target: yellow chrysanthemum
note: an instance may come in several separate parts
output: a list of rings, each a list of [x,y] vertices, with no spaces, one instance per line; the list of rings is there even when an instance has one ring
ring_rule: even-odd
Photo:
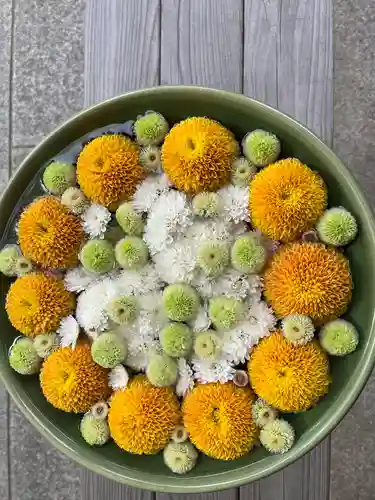
[[[92,358],[90,346],[86,344],[79,344],[73,349],[70,347],[60,348],[54,352],[44,361],[40,375],[40,379],[42,391],[48,402],[58,409],[66,412],[79,413],[84,413],[90,410],[93,405],[99,401],[106,400],[109,394],[108,381],[108,371],[94,362]]]
[[[19,278],[11,285],[6,298],[6,309],[9,319],[13,326],[23,334],[32,337],[41,334],[54,332],[58,327],[62,319],[73,312],[75,307],[75,300],[74,295],[66,290],[62,281],[52,276],[47,276],[42,273],[31,273]]]
[[[137,145],[126,136],[112,135],[106,135],[96,138],[90,142],[84,147],[77,160],[77,177],[79,185],[86,196],[92,201],[105,206],[111,210],[116,210],[121,202],[129,200],[134,193],[138,184],[144,177],[144,171],[140,164],[139,149]]]
[[[250,380],[252,386],[257,395],[273,407],[285,412],[298,412],[306,410],[315,404],[321,397],[327,393],[330,380],[328,358],[315,340],[307,344],[296,346],[287,341],[279,331],[265,338],[253,349],[248,365]]]
[[[162,161],[164,170],[177,189],[193,194],[203,191],[215,191],[228,182],[231,175],[232,163],[238,151],[238,145],[232,133],[216,121],[202,117],[191,117],[175,125],[166,137],[162,149]]]
[[[155,387],[143,376],[136,376],[127,386],[125,390],[115,392],[111,401],[108,418],[111,436],[119,447],[131,453],[148,455],[157,453],[166,446],[171,437],[172,432],[180,420],[181,415],[178,401],[171,387]]]
[[[246,454],[253,446],[258,436],[257,431],[252,415],[252,403],[254,399],[252,391],[248,388],[237,387],[231,382],[223,384],[219,383],[200,384],[186,395],[183,406],[183,413],[184,425],[192,442],[196,447],[207,455],[216,459],[229,460],[236,459]]]
[[[326,248],[323,244],[298,242],[284,246],[274,255],[264,276],[264,296],[273,308],[278,318],[294,314],[299,314],[307,316],[320,323],[339,317],[346,311],[352,295],[352,279],[348,261],[343,254],[332,248]]]
[[[24,256],[30,260],[44,267],[53,269],[74,267],[78,262],[78,255],[80,247],[85,237],[79,218],[69,212],[60,202],[57,198],[51,196],[47,196],[34,200],[21,214],[18,226],[18,234],[20,247]]]
[[[249,209],[253,226],[271,239],[289,242],[295,239],[303,232],[312,227],[327,207],[327,193],[325,185],[321,177],[297,159],[289,158],[277,162],[261,170],[253,179],[250,184]]]

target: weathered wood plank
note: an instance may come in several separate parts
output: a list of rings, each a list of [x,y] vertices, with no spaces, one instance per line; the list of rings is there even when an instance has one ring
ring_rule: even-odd
[[[96,0],[87,0],[86,5],[85,32],[85,79],[84,102],[86,106],[133,89],[155,85],[159,84],[160,14],[160,7],[159,0]],[[153,499],[153,493],[128,487],[114,482],[86,470],[82,470],[81,478],[82,500],[101,500],[105,499],[118,500],[149,500]]]
[[[280,0],[245,0],[244,5],[244,61],[243,74],[244,78],[243,89],[244,94],[266,103],[277,108],[278,102],[277,75],[278,67],[278,54],[280,39]]]
[[[242,0],[162,0],[161,33],[161,84],[188,84],[201,85],[239,92],[242,92],[243,30],[243,17]]]
[[[333,91],[332,72],[332,0],[245,0],[244,23],[245,30],[244,75],[244,93],[272,105],[289,114],[308,126],[328,144],[332,142]],[[240,500],[270,500],[276,498],[280,500],[327,500],[329,496],[330,439],[327,438],[323,443],[302,459],[275,475],[240,489]]]
[[[237,500],[238,496],[238,491],[235,487],[231,489],[220,492],[201,494],[179,494],[181,495],[173,494],[156,494],[157,500]]]
[[[173,0],[162,0],[161,33],[161,84],[190,84],[201,85],[239,92],[242,92],[243,44],[242,36],[243,30],[243,5],[242,0]],[[238,489],[233,488],[226,491],[207,494],[189,495],[189,498],[200,500],[236,500],[238,496]],[[165,494],[156,494],[156,500],[185,500],[187,495]]]
[[[154,494],[148,491],[127,487],[98,475],[89,472],[82,474],[81,480],[82,496],[81,500],[152,500]]]
[[[278,101],[279,109],[293,116],[311,129],[326,142],[331,144],[333,127],[333,58],[332,35],[332,0],[283,0],[281,6],[281,15],[280,44],[278,66]]]
[[[160,14],[159,0],[87,0],[85,24],[85,82],[84,99],[87,106],[130,90],[159,84]]]

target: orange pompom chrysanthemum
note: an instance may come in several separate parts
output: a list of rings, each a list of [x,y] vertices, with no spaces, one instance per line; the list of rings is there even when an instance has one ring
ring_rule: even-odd
[[[254,399],[252,391],[248,388],[237,387],[231,381],[224,384],[218,383],[210,383],[198,385],[186,395],[183,405],[183,413],[184,425],[193,444],[201,451],[213,458],[225,460],[234,460],[246,454],[253,446],[258,436],[257,429],[252,417],[252,403]]]
[[[325,185],[320,176],[298,160],[289,158],[277,162],[261,170],[253,179],[250,184],[249,209],[253,226],[271,239],[289,242],[295,239],[303,232],[312,227],[327,207],[327,193]]]
[[[62,319],[72,313],[75,307],[75,300],[74,295],[66,290],[62,281],[52,276],[47,276],[42,273],[31,273],[19,278],[11,285],[6,298],[6,310],[10,321],[13,326],[23,334],[30,337],[34,337],[39,334],[55,332],[58,327]]]
[[[216,191],[230,180],[232,163],[238,152],[238,145],[232,133],[218,122],[204,117],[191,117],[175,125],[166,137],[162,149],[162,161],[164,170],[177,189],[193,194],[203,191]]]
[[[111,436],[119,447],[131,453],[148,455],[157,453],[164,448],[170,439],[173,430],[180,420],[181,416],[179,404],[172,388],[168,387],[154,387],[145,376],[136,376],[127,386],[125,390],[115,392],[111,400],[108,419]]]
[[[58,409],[66,412],[79,413],[86,413],[94,404],[107,398],[109,394],[108,379],[108,371],[94,362],[91,355],[91,349],[89,345],[85,344],[79,344],[73,349],[69,347],[60,348],[54,352],[44,361],[40,375],[42,391],[48,402]]]
[[[252,386],[257,395],[273,407],[283,412],[298,412],[306,410],[316,404],[320,397],[327,393],[330,380],[328,358],[317,342],[313,341],[307,344],[296,346],[287,341],[279,331],[263,339],[253,348],[248,365],[250,380]]]
[[[79,185],[87,198],[112,210],[116,210],[121,202],[129,200],[134,193],[139,182],[143,180],[145,174],[140,164],[139,157],[139,149],[137,145],[126,136],[114,135],[105,135],[94,139],[85,146],[79,156],[77,162],[77,177]]]
[[[283,317],[292,314],[299,314],[309,316],[316,322],[321,323],[341,316],[346,310],[351,299],[352,291],[352,279],[348,261],[342,253],[332,248],[327,248],[322,244],[297,242],[282,247],[273,257],[264,275],[264,294],[266,299],[273,308],[278,317]]]
[[[85,235],[79,218],[72,214],[62,205],[58,199],[52,196],[45,196],[34,201],[24,210],[20,217],[18,225],[18,234],[20,247],[24,256],[30,260],[44,267],[54,269],[74,267],[78,262],[78,256],[79,250],[85,238]]]

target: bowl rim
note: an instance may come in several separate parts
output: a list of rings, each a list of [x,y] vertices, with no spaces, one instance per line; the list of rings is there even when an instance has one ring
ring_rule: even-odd
[[[336,427],[353,405],[367,382],[375,362],[375,314],[373,313],[369,336],[363,351],[362,357],[354,373],[357,375],[354,382],[343,395],[339,396],[331,405],[336,410],[307,431],[303,444],[297,441],[293,448],[286,454],[275,457],[269,456],[257,462],[229,471],[196,477],[163,475],[153,475],[152,472],[140,471],[116,464],[98,454],[93,454],[90,447],[86,450],[70,438],[40,411],[34,404],[25,390],[19,388],[12,379],[7,376],[5,367],[0,363],[0,377],[5,387],[21,411],[36,429],[61,452],[92,471],[132,487],[161,492],[192,493],[216,491],[244,485],[272,474],[291,464],[313,449],[317,445]],[[367,236],[375,249],[375,219],[358,183],[341,161],[313,132],[293,118],[259,101],[237,93],[203,87],[186,85],[174,85],[147,88],[124,93],[91,106],[76,114],[56,128],[32,150],[22,162],[19,168],[9,181],[0,198],[0,208],[7,200],[7,195],[21,178],[24,168],[39,151],[48,148],[50,143],[67,130],[79,119],[86,120],[99,110],[131,98],[136,98],[147,94],[155,97],[166,93],[178,95],[183,94],[192,96],[205,94],[245,108],[250,106],[255,113],[260,111],[265,115],[297,133],[317,148],[329,164],[333,164],[351,190],[357,205],[367,221]]]

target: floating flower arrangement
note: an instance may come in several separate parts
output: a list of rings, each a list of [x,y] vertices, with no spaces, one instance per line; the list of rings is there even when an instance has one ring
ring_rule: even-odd
[[[359,336],[354,325],[341,318],[350,304],[353,287],[349,263],[343,250],[357,235],[356,219],[343,207],[327,207],[327,189],[320,175],[296,158],[279,158],[282,148],[276,135],[264,130],[250,131],[239,144],[232,132],[218,122],[204,117],[191,117],[172,126],[156,111],[137,117],[130,134],[108,133],[93,137],[83,145],[74,165],[54,160],[42,171],[44,194],[25,206],[17,221],[17,244],[6,244],[0,254],[0,271],[15,281],[10,285],[5,306],[9,321],[19,333],[9,351],[9,366],[22,375],[39,374],[41,390],[48,402],[61,411],[81,414],[80,431],[88,445],[102,446],[111,439],[123,450],[139,455],[162,452],[166,466],[178,475],[193,470],[200,452],[219,460],[233,460],[243,456],[260,444],[271,453],[286,453],[292,446],[296,436],[287,414],[309,410],[330,390],[329,356],[344,356],[356,350]]]

